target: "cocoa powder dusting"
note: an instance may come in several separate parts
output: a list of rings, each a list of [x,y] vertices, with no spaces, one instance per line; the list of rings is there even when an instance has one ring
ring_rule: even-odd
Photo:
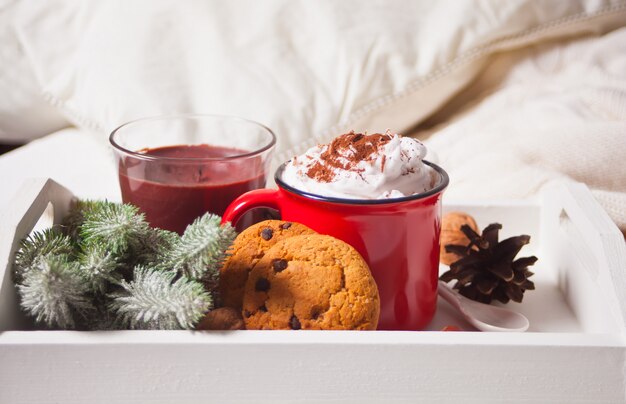
[[[306,175],[311,178],[315,179],[321,182],[331,182],[334,177],[334,173],[330,170],[326,168],[318,162],[316,162],[307,170]]]
[[[316,162],[306,172],[307,176],[320,182],[330,182],[334,179],[336,170],[359,171],[354,167],[361,161],[371,161],[378,153],[381,148],[391,140],[392,136],[388,134],[376,134],[368,135],[352,132],[339,136],[330,143],[325,151],[320,155],[320,159],[323,163]],[[383,155],[381,170],[384,169],[385,160]]]

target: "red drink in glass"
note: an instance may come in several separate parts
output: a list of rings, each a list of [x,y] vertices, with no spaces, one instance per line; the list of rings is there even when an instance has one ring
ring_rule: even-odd
[[[213,116],[191,116],[153,118],[131,122],[115,130],[111,136],[111,142],[116,150],[120,186],[123,202],[135,205],[145,214],[148,221],[152,226],[182,233],[193,220],[207,212],[222,215],[229,204],[240,195],[248,191],[265,187],[269,162],[275,139],[270,130],[259,124],[237,118]],[[255,219],[255,215],[249,215],[238,224],[239,229],[249,226]],[[165,125],[159,132],[163,135],[155,134],[154,126]],[[187,144],[173,143],[180,140],[188,140]]]

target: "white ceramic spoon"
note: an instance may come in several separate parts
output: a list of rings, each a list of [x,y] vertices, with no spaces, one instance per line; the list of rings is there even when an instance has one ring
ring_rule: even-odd
[[[474,301],[463,296],[454,290],[443,281],[439,281],[438,294],[457,309],[467,320],[471,324],[478,329],[482,331],[513,332],[523,332],[527,330],[529,326],[529,320],[522,314],[508,309]]]

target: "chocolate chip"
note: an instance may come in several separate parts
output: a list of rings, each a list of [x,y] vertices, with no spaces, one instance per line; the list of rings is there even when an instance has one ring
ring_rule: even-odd
[[[265,292],[269,290],[270,288],[270,282],[265,278],[259,278],[256,282],[255,286],[255,290],[258,291]]]
[[[321,312],[320,308],[316,307],[313,307],[311,311],[311,319],[315,320],[320,317]]]
[[[288,263],[286,260],[282,259],[276,259],[272,261],[272,265],[275,272],[281,272],[288,267]]]
[[[292,315],[289,322],[290,327],[294,330],[298,330],[301,329],[301,324],[298,318],[294,315]]]
[[[261,306],[260,306],[258,310],[262,312],[266,312],[268,311],[265,305],[265,304]]]
[[[243,314],[244,314],[244,317],[248,318],[250,317],[252,313],[250,312],[251,311],[245,310]]]
[[[271,239],[273,235],[273,230],[270,228],[264,228],[261,232],[261,237],[266,241]]]
[[[291,222],[287,222],[283,224],[282,223],[281,228],[285,230],[289,229],[292,225],[292,223]]]

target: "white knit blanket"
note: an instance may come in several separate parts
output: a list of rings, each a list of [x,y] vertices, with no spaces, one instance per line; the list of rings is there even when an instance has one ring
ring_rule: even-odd
[[[541,45],[513,55],[503,55],[494,59],[489,67],[473,85],[457,97],[451,106],[433,118],[431,123],[442,122],[433,128],[427,143],[435,159],[448,170],[452,181],[446,196],[450,198],[524,198],[535,194],[547,183],[556,179],[569,179],[587,184],[597,199],[622,231],[626,231],[626,28],[601,37],[570,41],[566,44]]]

